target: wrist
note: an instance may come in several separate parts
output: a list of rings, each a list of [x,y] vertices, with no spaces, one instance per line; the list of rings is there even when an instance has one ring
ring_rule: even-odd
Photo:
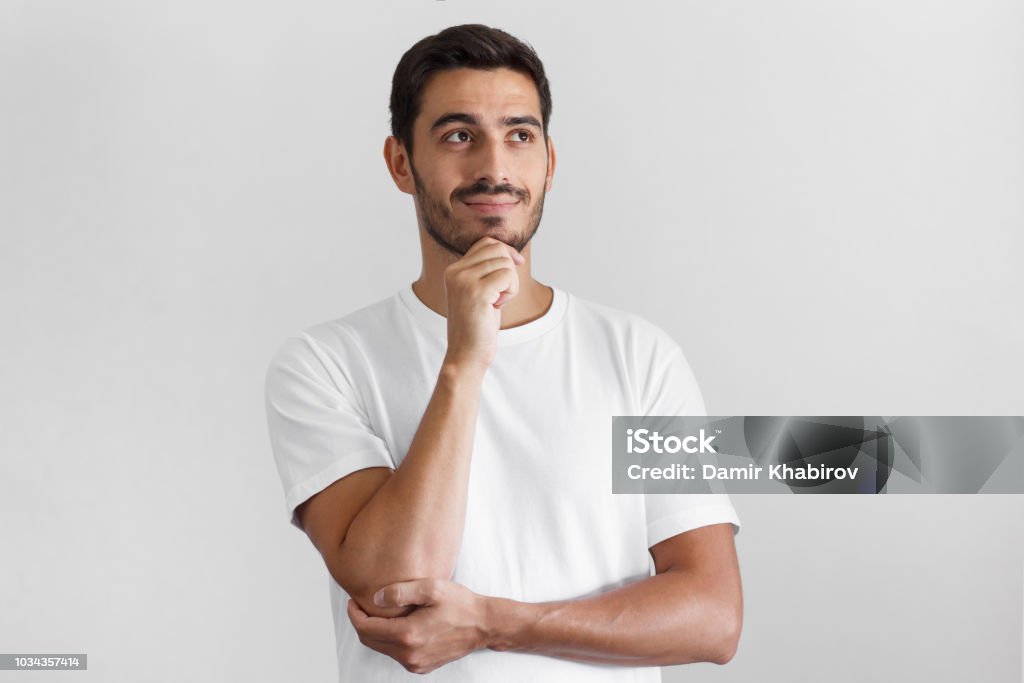
[[[482,361],[457,356],[446,355],[442,363],[440,375],[452,381],[482,381],[484,375],[490,365]]]
[[[483,624],[484,640],[483,647],[497,651],[511,651],[527,649],[530,629],[539,618],[540,605],[536,605],[502,598],[483,597]]]

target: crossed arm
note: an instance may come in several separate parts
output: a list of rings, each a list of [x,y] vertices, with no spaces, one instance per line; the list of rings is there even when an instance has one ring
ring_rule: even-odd
[[[426,579],[393,584],[378,592],[378,605],[419,607],[407,617],[393,618],[370,617],[352,600],[347,611],[364,645],[390,656],[414,673],[426,673],[479,648],[535,653],[590,662],[633,666],[681,664],[702,661],[725,664],[735,653],[742,622],[742,596],[731,523],[702,527],[665,540],[652,548],[658,574],[590,598],[533,604],[476,595],[464,587],[446,580]]]
[[[679,664],[700,661],[726,663],[735,652],[742,621],[742,595],[731,524],[716,524],[679,534],[651,547],[656,575],[590,598],[534,604],[478,595],[451,580],[463,529],[470,457],[483,368],[443,364],[436,387],[405,458],[397,469],[370,468],[349,474],[298,507],[298,520],[323,557],[333,577],[351,597],[348,613],[363,643],[396,659],[410,671],[426,672],[480,648],[537,653],[585,661],[635,666]]]

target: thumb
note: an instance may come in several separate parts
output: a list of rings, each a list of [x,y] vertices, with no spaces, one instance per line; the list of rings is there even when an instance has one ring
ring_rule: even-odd
[[[434,582],[430,579],[419,579],[410,581],[395,583],[380,589],[374,596],[373,600],[375,605],[382,607],[399,607],[415,605],[419,606],[430,604],[433,598],[433,592],[431,587]]]

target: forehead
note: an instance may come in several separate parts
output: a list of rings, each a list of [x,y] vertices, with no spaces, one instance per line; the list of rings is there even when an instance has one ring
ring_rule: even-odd
[[[427,126],[440,114],[452,112],[478,113],[484,116],[488,125],[496,115],[512,114],[516,115],[531,114],[541,119],[539,94],[532,79],[527,75],[505,68],[490,70],[459,68],[434,73],[423,90],[421,112],[416,125]]]

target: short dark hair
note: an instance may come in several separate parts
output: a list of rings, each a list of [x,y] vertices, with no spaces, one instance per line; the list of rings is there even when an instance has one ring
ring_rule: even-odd
[[[401,57],[393,76],[390,103],[392,135],[404,144],[411,158],[412,150],[413,124],[422,107],[422,94],[433,72],[464,68],[490,70],[505,67],[531,77],[537,89],[540,101],[544,136],[546,144],[552,105],[549,85],[542,62],[531,46],[502,30],[478,24],[465,24],[447,28],[416,43]]]

